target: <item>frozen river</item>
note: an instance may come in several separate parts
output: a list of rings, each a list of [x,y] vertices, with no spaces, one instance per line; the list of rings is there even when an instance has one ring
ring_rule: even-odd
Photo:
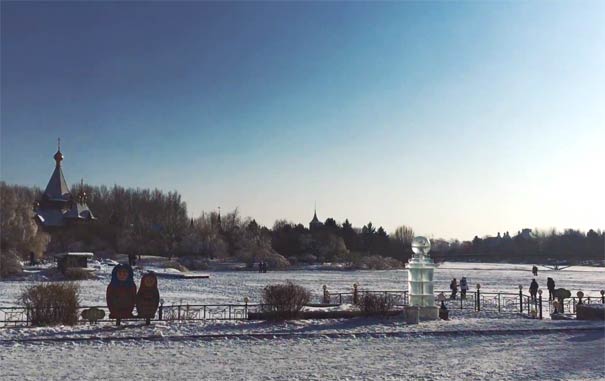
[[[298,270],[296,271],[277,271],[261,274],[251,271],[238,271],[208,272],[210,279],[159,279],[160,293],[166,304],[175,304],[180,302],[192,304],[210,304],[243,303],[244,297],[248,297],[251,303],[259,301],[262,288],[269,284],[291,280],[309,289],[316,295],[321,295],[323,284],[327,285],[330,292],[350,292],[355,282],[362,290],[407,290],[407,270],[359,271]],[[518,292],[518,284],[524,285],[525,294],[532,279],[531,265],[468,263],[444,262],[435,271],[435,290],[448,290],[451,279],[466,276],[472,289],[480,282],[482,292]],[[598,296],[600,290],[605,289],[605,268],[576,266],[557,271],[541,268],[536,279],[541,288],[545,288],[547,276],[555,280],[557,288],[561,287],[569,289],[574,293],[579,290],[590,296]],[[81,281],[81,299],[83,305],[105,305],[105,289],[109,282],[111,268],[106,268],[98,280]],[[19,294],[23,287],[32,283],[24,281],[0,281],[0,306],[15,305]],[[135,274],[135,281],[139,286],[140,274]]]

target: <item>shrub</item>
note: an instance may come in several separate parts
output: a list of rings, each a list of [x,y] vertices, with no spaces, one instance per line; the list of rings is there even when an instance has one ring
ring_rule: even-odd
[[[35,326],[60,324],[71,325],[76,324],[78,319],[79,297],[79,286],[75,283],[66,282],[62,283],[44,283],[27,287],[22,293],[18,302],[29,310],[31,322]]]
[[[269,285],[264,288],[262,292],[263,307],[263,311],[272,312],[275,319],[287,319],[296,317],[305,305],[309,303],[311,296],[310,291],[299,285],[295,284],[288,280],[286,283],[282,284]]]
[[[86,270],[82,268],[69,268],[65,270],[64,274],[64,278],[67,280],[82,280],[93,279],[95,278],[94,274],[90,271]]]
[[[395,302],[393,298],[387,295],[380,293],[361,292],[358,299],[357,305],[362,312],[368,315],[386,315],[390,311],[394,309]]]
[[[21,274],[23,270],[23,268],[16,251],[12,250],[0,251],[0,277],[5,277],[14,275]]]

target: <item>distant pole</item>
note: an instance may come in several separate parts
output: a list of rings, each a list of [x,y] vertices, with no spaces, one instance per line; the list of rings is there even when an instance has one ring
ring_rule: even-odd
[[[540,289],[538,290],[539,298],[539,319],[542,320],[543,318],[542,300],[542,290]]]
[[[522,290],[523,286],[521,285],[519,285],[519,294],[520,302],[519,300],[520,306],[520,313],[523,313],[523,297]]]
[[[476,286],[477,290],[476,294],[477,302],[477,310],[479,313],[481,309],[480,304],[480,285],[478,282]]]

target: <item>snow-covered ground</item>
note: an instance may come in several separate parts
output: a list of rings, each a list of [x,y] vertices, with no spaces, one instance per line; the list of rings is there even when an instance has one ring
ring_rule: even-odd
[[[120,379],[293,380],[453,380],[605,380],[605,332],[601,323],[570,321],[538,321],[520,317],[472,316],[467,313],[455,312],[451,321],[428,322],[417,325],[406,325],[397,320],[356,319],[281,323],[277,324],[255,322],[237,323],[196,323],[123,327],[103,326],[67,329],[53,328],[0,330],[0,360],[3,380],[56,380]]]
[[[300,270],[298,271],[272,271],[262,274],[252,271],[208,272],[210,279],[159,279],[159,290],[166,304],[177,304],[181,302],[192,304],[211,304],[242,303],[245,296],[253,303],[258,302],[262,288],[268,284],[291,280],[309,289],[317,296],[321,295],[323,284],[327,285],[330,292],[351,292],[353,283],[358,283],[361,289],[372,290],[407,290],[407,270],[366,271],[344,271]],[[518,284],[524,285],[525,294],[532,279],[531,265],[444,262],[435,271],[435,290],[449,290],[450,279],[466,276],[472,289],[480,282],[482,292],[518,292]],[[574,296],[576,291],[581,290],[587,295],[598,296],[600,290],[605,289],[605,268],[599,267],[574,266],[563,270],[555,271],[540,267],[539,274],[536,278],[541,288],[546,288],[546,278],[551,277],[556,281],[556,286],[570,289]],[[105,305],[105,291],[110,279],[110,266],[104,266],[99,279],[80,282],[82,305]],[[0,306],[14,305],[22,288],[32,282],[26,281],[2,281],[0,285]],[[137,274],[134,279],[138,286],[141,274]]]
[[[72,327],[0,328],[0,379],[5,380],[171,379],[244,380],[402,380],[408,379],[429,380],[605,380],[605,328],[603,322],[536,320],[519,314],[450,309],[450,321],[434,321],[408,326],[399,318],[384,319],[366,318],[278,322],[238,321],[154,322],[150,327],[134,321],[117,328],[109,323],[95,325],[83,324]],[[167,303],[237,303],[247,296],[254,302],[259,300],[259,292],[265,285],[290,279],[320,294],[322,285],[326,284],[331,292],[350,292],[353,282],[368,290],[406,290],[407,271],[322,271],[258,272],[210,272],[210,279],[159,279],[160,293]],[[444,263],[436,271],[436,290],[447,290],[451,279],[466,276],[472,284],[480,283],[482,291],[518,292],[518,283],[526,288],[533,277],[529,265]],[[558,286],[596,296],[605,286],[605,268],[573,267],[559,271],[540,269],[537,280],[543,288],[547,277],[553,277]],[[100,279],[81,282],[83,304],[105,304],[105,290],[109,280],[110,267],[104,267]],[[0,305],[15,305],[19,291],[31,281],[0,282]]]

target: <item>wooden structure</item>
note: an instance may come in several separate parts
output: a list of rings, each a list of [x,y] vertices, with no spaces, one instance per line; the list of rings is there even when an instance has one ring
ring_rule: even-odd
[[[54,256],[57,262],[57,266],[59,270],[63,273],[65,273],[67,269],[74,268],[87,268],[87,262],[89,258],[93,258],[93,253],[83,252],[67,252],[63,253],[55,254]]]

